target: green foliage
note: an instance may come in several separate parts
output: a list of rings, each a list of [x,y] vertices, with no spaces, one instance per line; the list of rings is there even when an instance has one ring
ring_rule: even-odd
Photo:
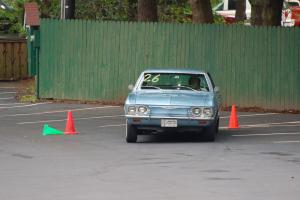
[[[0,17],[1,31],[3,31],[5,33],[20,33],[23,35],[25,31],[22,25],[23,25],[23,8],[24,0],[11,0],[9,1],[5,0],[1,0],[5,3],[12,9],[10,10],[6,10],[0,9]]]
[[[187,2],[180,4],[176,3],[168,4],[163,4],[163,3],[159,5],[159,20],[165,22],[185,23],[191,23],[192,21],[192,14],[190,6]]]
[[[82,0],[76,0],[75,9],[75,17],[78,19],[82,19],[103,20],[117,20],[121,21],[128,20],[128,16],[127,12],[128,6],[128,1],[120,0],[88,0],[90,1]]]
[[[137,4],[138,0],[75,0],[75,16],[77,19],[96,20],[113,20],[118,21],[133,20],[136,18],[128,11],[133,8],[137,12]],[[24,2],[35,2],[39,5],[42,18],[60,18],[60,4],[61,0],[1,0],[13,9],[10,11],[0,9],[0,29],[4,30],[8,33],[19,33],[23,34],[26,32],[22,26],[23,24]],[[158,9],[159,21],[163,22],[184,23],[191,23],[192,19],[192,12],[188,0],[158,0]],[[214,15],[215,23],[224,23],[223,19]],[[211,0],[212,8],[223,0]]]
[[[223,1],[221,0],[211,0],[211,4],[213,8],[214,7]]]
[[[41,14],[41,17],[48,18],[58,18],[60,15],[60,0],[47,0],[49,1],[42,0],[44,1],[38,0],[1,0],[5,3],[12,9],[10,10],[6,10],[0,9],[0,32],[1,30],[5,33],[17,33],[21,35],[21,36],[25,36],[26,34],[24,27],[23,29],[24,7],[24,3],[27,2],[35,2],[39,5]]]
[[[187,23],[191,23],[192,21],[192,13],[190,5],[187,0],[160,0],[158,5],[159,9],[159,15],[160,21],[166,22]],[[222,18],[218,16],[214,16],[215,23],[225,23],[223,18]],[[223,0],[211,0],[211,3],[212,7],[213,7],[220,3]]]
[[[75,17],[78,19],[101,20],[115,20],[117,21],[132,20],[132,16],[128,16],[129,10],[133,8],[136,9],[138,0],[88,0],[90,1],[82,0],[76,0],[75,11]],[[158,9],[159,21],[164,22],[187,23],[191,23],[192,19],[192,12],[188,0],[158,0]],[[216,6],[222,0],[211,0],[212,4],[212,7]],[[220,23],[223,21],[220,19],[216,20]]]
[[[42,19],[43,18],[56,18],[56,19],[60,18],[60,8],[61,0],[49,0],[47,1],[39,2],[40,10]]]
[[[226,23],[224,17],[223,17],[219,15],[214,14],[213,16],[214,20],[214,23],[217,24],[225,24]]]

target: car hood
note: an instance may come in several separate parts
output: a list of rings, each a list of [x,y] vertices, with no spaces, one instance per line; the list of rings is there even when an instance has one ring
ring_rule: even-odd
[[[213,106],[213,94],[209,92],[158,92],[160,93],[154,92],[135,92],[137,93],[132,93],[130,94],[128,99],[130,104],[147,105],[154,105],[173,106],[171,105],[178,106]]]

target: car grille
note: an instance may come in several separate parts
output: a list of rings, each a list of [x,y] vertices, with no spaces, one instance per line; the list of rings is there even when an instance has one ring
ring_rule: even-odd
[[[159,117],[157,116],[166,117],[185,117],[189,116],[189,109],[187,108],[172,106],[153,106],[155,107],[150,107],[150,117]]]

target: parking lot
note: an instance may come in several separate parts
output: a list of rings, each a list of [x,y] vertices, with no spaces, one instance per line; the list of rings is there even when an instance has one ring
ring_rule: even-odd
[[[0,200],[45,200],[128,199],[231,199],[256,199],[299,199],[300,193],[300,115],[294,114],[262,113],[238,112],[240,128],[236,130],[227,129],[230,112],[221,112],[220,131],[215,143],[202,142],[196,134],[173,134],[139,137],[137,144],[126,144],[125,139],[125,119],[122,107],[105,105],[43,102],[32,104],[23,104],[16,102],[15,97],[16,88],[0,84]],[[78,135],[41,136],[44,123],[64,131],[68,110],[72,110]]]

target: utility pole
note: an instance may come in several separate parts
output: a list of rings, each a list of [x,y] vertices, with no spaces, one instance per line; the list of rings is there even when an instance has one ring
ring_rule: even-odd
[[[75,17],[75,0],[61,0],[61,19],[74,19]]]

